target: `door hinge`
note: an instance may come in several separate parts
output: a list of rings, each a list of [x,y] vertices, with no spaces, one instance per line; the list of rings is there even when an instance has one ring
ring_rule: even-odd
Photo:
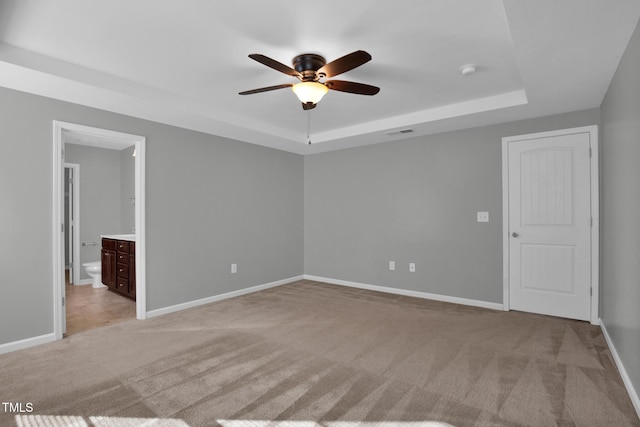
[[[64,234],[65,228],[65,224],[63,223],[61,223],[61,232],[63,232]]]
[[[594,295],[593,294],[593,288],[590,288],[590,296]]]
[[[62,300],[62,305],[64,308],[65,305],[65,301],[66,303],[65,298],[63,295]]]
[[[592,155],[592,149],[590,146],[589,151],[589,156],[591,159]]]

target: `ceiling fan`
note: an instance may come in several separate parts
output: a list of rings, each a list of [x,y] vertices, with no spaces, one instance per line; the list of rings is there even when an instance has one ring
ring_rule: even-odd
[[[370,54],[362,50],[358,50],[328,63],[321,55],[307,53],[296,56],[292,61],[293,68],[260,54],[249,54],[250,58],[267,66],[290,76],[298,78],[301,82],[294,84],[283,84],[240,92],[239,95],[247,95],[291,87],[302,103],[303,110],[315,109],[317,103],[327,93],[329,89],[344,92],[365,95],[374,95],[379,92],[380,88],[366,84],[340,80],[334,80],[320,81],[324,79],[333,77],[351,70],[364,64],[372,59]]]

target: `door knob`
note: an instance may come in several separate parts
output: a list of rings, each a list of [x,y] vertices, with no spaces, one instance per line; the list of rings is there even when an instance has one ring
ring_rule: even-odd
[[[520,235],[516,232],[513,232],[512,235],[512,237],[516,238]]]

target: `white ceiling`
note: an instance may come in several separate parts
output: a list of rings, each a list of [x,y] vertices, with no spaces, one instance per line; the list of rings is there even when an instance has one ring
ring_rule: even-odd
[[[640,15],[640,0],[327,0],[315,4],[285,0],[183,1],[161,0],[113,0],[100,2],[81,0],[0,0],[0,86],[19,90],[301,154],[309,154],[482,125],[599,107]],[[260,53],[286,64],[299,53],[318,53],[330,61],[360,48],[372,54],[371,62],[335,78],[379,86],[382,92],[372,97],[330,91],[314,110],[305,113],[295,95],[287,89],[246,96],[237,95],[240,91],[297,81],[248,58],[247,54]],[[477,73],[462,77],[459,67],[471,63],[477,65]],[[407,136],[386,134],[406,127],[415,131]],[[305,143],[308,118],[312,144]]]

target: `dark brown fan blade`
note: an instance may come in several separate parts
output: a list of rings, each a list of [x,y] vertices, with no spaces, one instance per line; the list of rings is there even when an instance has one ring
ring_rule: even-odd
[[[271,86],[252,90],[245,91],[238,94],[242,95],[246,95],[258,93],[275,90],[290,87],[294,85],[292,84],[283,84],[279,85]]]
[[[300,73],[292,68],[289,67],[281,63],[266,56],[259,54],[250,54],[248,57],[264,65],[288,75],[295,77],[300,77]]]
[[[372,59],[371,55],[364,51],[360,50],[351,53],[333,61],[325,65],[318,70],[318,73],[322,73],[328,78],[338,75],[351,70],[364,64]]]
[[[330,80],[324,83],[330,89],[345,92],[363,95],[373,95],[377,94],[380,90],[380,88],[373,86],[365,84],[353,82],[337,80]]]
[[[317,104],[314,104],[310,102],[306,103],[302,103],[302,106],[303,110],[308,110],[313,109],[315,108]]]

